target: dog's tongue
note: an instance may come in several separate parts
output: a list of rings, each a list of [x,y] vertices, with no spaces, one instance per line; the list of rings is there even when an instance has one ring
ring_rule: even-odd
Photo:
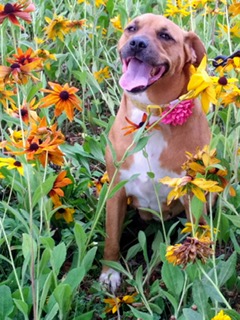
[[[134,88],[145,87],[147,86],[150,78],[150,75],[152,68],[151,66],[137,59],[134,58],[130,60],[130,61],[125,72],[121,77],[119,81],[120,86],[125,90],[130,91],[134,89]]]

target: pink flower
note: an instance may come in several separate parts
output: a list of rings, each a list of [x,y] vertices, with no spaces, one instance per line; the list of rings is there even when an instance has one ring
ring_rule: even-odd
[[[174,126],[181,125],[182,125],[185,123],[192,113],[192,109],[194,106],[193,100],[186,100],[181,102],[168,114],[167,114],[172,108],[173,106],[170,105],[170,106],[166,108],[164,112],[163,111],[162,116],[165,116],[162,120],[161,122],[165,124],[170,124]]]

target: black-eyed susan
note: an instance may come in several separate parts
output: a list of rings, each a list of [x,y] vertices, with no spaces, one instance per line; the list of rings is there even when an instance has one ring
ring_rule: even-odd
[[[112,78],[111,77],[109,70],[109,67],[107,66],[102,69],[100,69],[100,70],[93,73],[94,77],[98,82],[99,83],[101,83],[106,79]]]
[[[213,250],[210,246],[214,243],[207,237],[202,237],[201,239],[188,237],[183,243],[184,244],[176,244],[172,246],[167,246],[166,258],[168,262],[173,264],[174,265],[182,265],[184,269],[186,267],[188,263],[195,263],[199,259],[202,263],[206,263],[207,259],[211,257],[213,254]]]
[[[69,224],[70,223],[74,221],[73,215],[75,214],[75,209],[71,208],[59,208],[56,212],[54,216],[56,220],[63,219]]]
[[[197,69],[192,64],[190,68],[191,77],[190,75],[190,80],[187,87],[188,93],[180,97],[180,100],[183,100],[195,98],[199,96],[200,96],[201,100],[202,108],[205,113],[207,113],[210,107],[210,103],[214,103],[215,104],[217,103],[216,96],[216,91],[215,93],[213,82],[211,78],[206,71],[207,59],[205,55]]]
[[[226,314],[225,314],[223,310],[221,310],[218,314],[211,319],[212,320],[231,320],[231,317]]]
[[[3,6],[1,4],[0,13],[0,24],[2,24],[5,19],[7,19],[12,23],[15,25],[19,26],[20,28],[24,28],[20,24],[18,20],[18,18],[22,19],[28,23],[31,23],[32,20],[30,14],[31,12],[35,11],[35,6],[31,1],[27,0],[20,0],[17,2],[12,4],[8,3]]]
[[[155,129],[160,130],[160,128],[161,127],[157,126],[157,121],[156,124],[154,122],[150,124],[148,120],[148,117],[146,113],[144,113],[140,122],[140,123],[137,124],[133,122],[126,117],[125,116],[125,120],[131,125],[123,127],[122,130],[127,130],[124,135],[125,136],[129,134],[133,133],[145,125],[146,125],[145,128],[148,129],[151,127],[153,127]]]
[[[71,179],[66,177],[67,173],[67,171],[65,170],[63,171],[61,171],[56,178],[56,180],[55,180],[52,188],[49,193],[49,196],[52,197],[56,195],[63,197],[64,195],[64,190],[63,192],[62,188],[70,184],[72,184],[72,180]]]
[[[32,119],[35,121],[39,120],[38,119],[38,116],[36,112],[37,107],[38,109],[39,103],[36,103],[36,98],[33,98],[33,100],[29,102],[24,101],[20,108],[19,108],[14,105],[12,105],[12,108],[5,111],[13,117],[17,118],[21,118],[24,123],[28,124],[31,118]]]
[[[55,105],[55,108],[54,113],[56,117],[62,114],[64,110],[69,120],[72,121],[74,116],[74,108],[78,109],[80,112],[82,109],[80,106],[80,99],[76,96],[76,92],[80,90],[74,87],[70,87],[67,83],[63,86],[60,85],[56,83],[48,82],[52,90],[46,89],[42,89],[43,92],[50,93],[40,100],[42,103],[41,108],[49,107],[47,106]]]
[[[224,95],[222,99],[222,104],[225,106],[229,105],[231,103],[235,103],[236,105],[236,107],[240,108],[240,89],[236,87],[237,88],[234,88],[232,92],[229,92]]]
[[[135,296],[136,298],[137,293],[133,293],[132,295],[127,295],[119,297],[108,298],[104,299],[104,302],[108,305],[105,309],[105,313],[109,313],[112,312],[113,314],[117,312],[121,306],[121,305],[125,303],[126,304],[132,304],[135,300]]]
[[[23,176],[24,174],[24,170],[23,166],[21,162],[13,158],[0,158],[0,169],[1,167],[5,167],[9,170],[11,170],[16,169],[20,174],[21,175]]]
[[[76,30],[77,25],[80,26],[84,25],[83,24],[83,20],[80,20],[82,21],[77,23],[79,24],[74,23],[74,30],[71,29],[71,24],[72,26],[73,21],[63,18],[65,17],[55,15],[53,19],[48,18],[50,17],[45,17],[45,19],[48,24],[49,25],[44,28],[47,38],[52,39],[54,42],[58,37],[63,43],[64,39],[64,36],[69,33]]]
[[[122,32],[123,30],[123,28],[121,22],[120,15],[115,16],[114,18],[110,19],[110,21],[113,27],[117,30]]]

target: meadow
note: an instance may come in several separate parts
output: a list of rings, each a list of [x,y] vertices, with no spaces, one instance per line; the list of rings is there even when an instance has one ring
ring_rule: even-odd
[[[4,1],[0,5],[0,267],[0,319],[30,319],[39,320],[64,319],[87,320],[95,319],[192,320],[240,320],[240,315],[240,168],[239,164],[240,106],[239,71],[240,5],[237,0],[156,1],[130,0],[62,0]],[[170,197],[178,197],[184,193],[194,194],[191,203],[192,218],[198,221],[202,211],[206,193],[218,193],[217,205],[209,208],[206,227],[186,221],[185,217],[163,223],[136,224],[135,212],[130,207],[124,228],[121,261],[107,263],[123,274],[123,283],[114,295],[97,281],[101,272],[105,234],[105,205],[107,200],[122,187],[123,183],[111,188],[105,170],[105,150],[108,143],[108,133],[117,111],[122,93],[118,83],[122,68],[115,46],[130,18],[146,12],[163,14],[184,29],[196,32],[206,46],[207,56],[198,69],[192,69],[192,76],[197,86],[190,92],[200,98],[212,131],[211,144],[190,157],[185,167],[196,183],[182,186],[166,179],[161,182],[174,186]],[[145,133],[144,128],[135,131],[136,150],[144,149]]]

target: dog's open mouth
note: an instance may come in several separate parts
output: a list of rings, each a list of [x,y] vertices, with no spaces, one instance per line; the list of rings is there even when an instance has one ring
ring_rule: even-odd
[[[159,79],[166,73],[168,68],[167,64],[162,64],[158,66],[154,67],[138,59],[133,57],[134,58],[129,58],[123,61],[123,74],[121,77],[119,82],[121,87],[125,90],[132,92],[140,92],[145,90],[150,85],[154,83]]]

